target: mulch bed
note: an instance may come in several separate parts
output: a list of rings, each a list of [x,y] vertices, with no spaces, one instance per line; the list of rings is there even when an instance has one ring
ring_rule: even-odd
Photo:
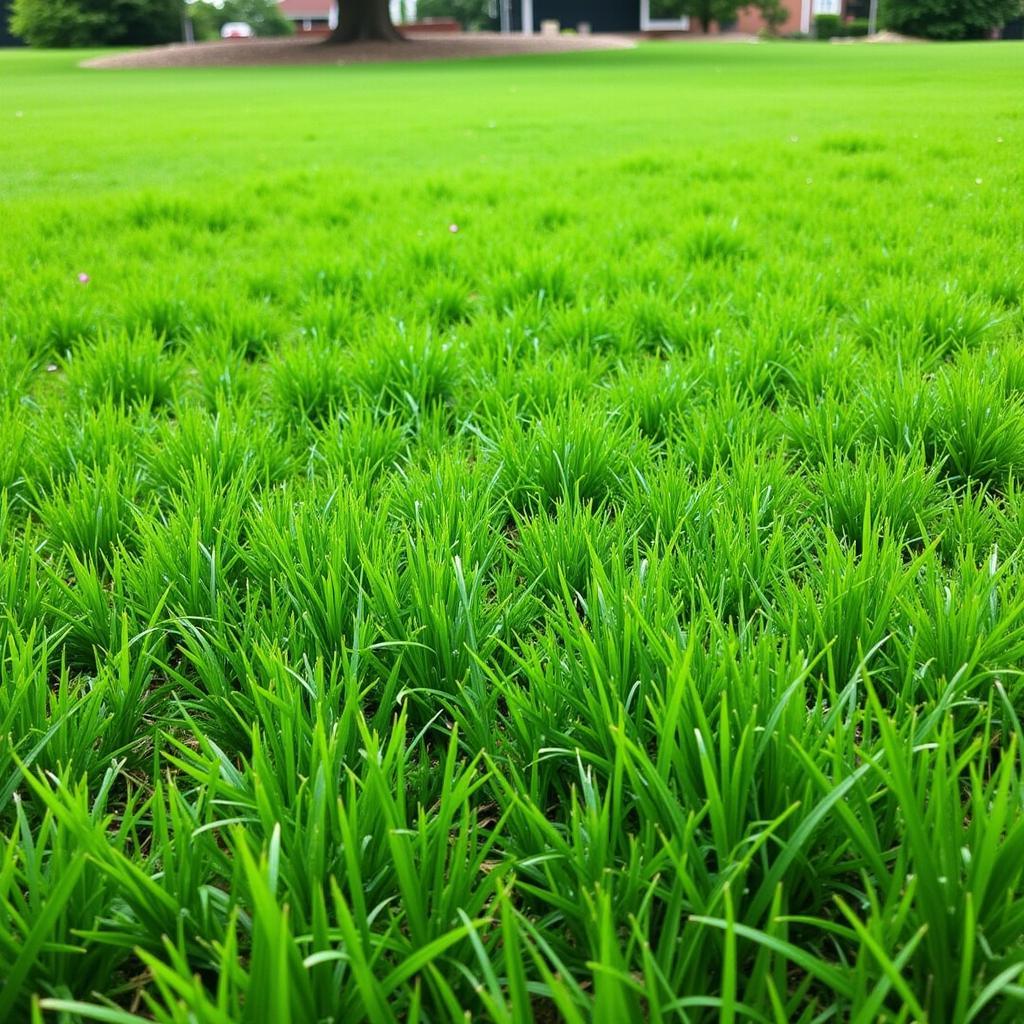
[[[495,33],[438,34],[398,43],[370,42],[333,45],[320,38],[310,40],[299,37],[219,41],[190,45],[178,44],[96,58],[83,62],[83,67],[109,69],[196,67],[242,67],[304,65],[334,65],[394,61],[402,62],[623,49],[635,47],[635,40],[625,36],[605,34],[585,36],[578,35],[542,36],[502,35]]]

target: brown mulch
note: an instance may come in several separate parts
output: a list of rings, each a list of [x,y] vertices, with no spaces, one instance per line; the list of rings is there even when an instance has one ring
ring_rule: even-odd
[[[393,61],[417,61],[556,53],[633,48],[636,40],[623,36],[606,34],[545,36],[502,35],[495,33],[436,34],[399,43],[367,42],[333,45],[320,38],[310,39],[299,37],[219,41],[192,45],[178,44],[95,58],[82,63],[82,67],[108,69],[195,67],[242,67],[363,63]]]
[[[871,36],[863,37],[863,41],[870,44],[915,44],[929,42],[926,39],[904,35],[890,31],[880,31]]]
[[[857,37],[838,37],[828,40],[833,44],[917,44],[930,42],[922,38],[906,36],[890,31],[882,31],[869,36]]]

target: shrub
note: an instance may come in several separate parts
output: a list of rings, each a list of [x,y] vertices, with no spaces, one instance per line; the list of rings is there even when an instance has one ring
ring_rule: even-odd
[[[759,11],[766,27],[761,31],[769,37],[777,36],[779,28],[786,22],[789,12],[780,0],[759,0],[755,5]]]
[[[835,37],[839,37],[844,34],[842,21],[839,15],[825,14],[820,14],[815,16],[814,22],[815,34],[818,39],[829,39]]]
[[[193,22],[196,38],[213,39],[218,38],[223,25],[229,22],[244,22],[252,27],[257,37],[290,35],[293,31],[292,23],[280,12],[276,0],[230,0],[217,4],[204,0],[195,0],[189,6],[189,15]]]
[[[181,6],[179,0],[14,0],[10,25],[13,32],[34,47],[74,47],[165,43],[181,38]]]
[[[1020,15],[1020,0],[887,0],[885,8],[885,23],[887,28],[909,35],[941,40],[983,39],[988,37],[989,32]]]
[[[840,15],[826,14],[815,15],[814,23],[815,37],[819,39],[862,37],[868,36],[869,26],[869,20],[863,18],[844,21]]]
[[[496,20],[491,7],[485,0],[419,0],[415,8],[417,20],[445,18],[455,18],[466,31],[492,30],[497,27]]]

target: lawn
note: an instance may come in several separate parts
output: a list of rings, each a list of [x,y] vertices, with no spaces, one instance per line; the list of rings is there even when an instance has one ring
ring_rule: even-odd
[[[102,73],[77,69],[82,54],[0,54],[0,1021],[301,1024],[411,1022],[1016,1022],[1024,1017],[1024,63],[1021,46],[664,45],[619,52],[440,64]]]

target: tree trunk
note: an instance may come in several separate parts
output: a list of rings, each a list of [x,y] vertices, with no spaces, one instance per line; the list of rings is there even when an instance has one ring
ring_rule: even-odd
[[[709,34],[712,19],[707,16],[701,15],[699,18],[701,29],[703,34]]]
[[[398,42],[404,39],[391,21],[388,0],[339,0],[338,24],[328,39],[328,43],[344,43],[369,40]]]

